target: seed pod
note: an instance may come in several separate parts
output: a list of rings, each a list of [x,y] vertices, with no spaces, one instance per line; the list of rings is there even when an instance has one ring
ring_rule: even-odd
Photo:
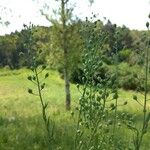
[[[71,112],[71,116],[74,116],[74,112],[72,110]]]
[[[137,96],[135,95],[133,95],[133,99],[137,101]]]
[[[43,70],[47,68],[46,67],[44,64],[42,67]]]
[[[118,94],[116,92],[113,96],[113,99],[118,99]]]
[[[127,101],[126,102],[125,100],[124,105],[127,105]]]
[[[41,90],[44,89],[45,85],[45,84],[44,82],[41,86]]]
[[[146,22],[146,27],[149,28],[149,22]]]
[[[76,85],[79,90],[79,84]]]
[[[32,78],[35,82],[36,78],[34,75]]]
[[[32,76],[28,76],[27,79],[31,81],[32,80]]]
[[[49,73],[46,73],[45,76],[45,80],[49,75]]]
[[[30,94],[34,94],[33,93],[32,89],[28,89],[28,93]]]

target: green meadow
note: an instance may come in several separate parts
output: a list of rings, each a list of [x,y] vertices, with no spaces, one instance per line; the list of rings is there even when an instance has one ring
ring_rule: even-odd
[[[0,149],[3,150],[47,150],[46,137],[45,138],[46,133],[45,129],[41,115],[41,107],[40,102],[38,97],[31,95],[27,92],[28,87],[32,87],[34,89],[32,84],[27,80],[27,76],[31,74],[32,71],[25,69],[10,71],[12,70],[2,69],[0,71]],[[71,150],[73,145],[74,141],[76,122],[76,114],[75,107],[78,106],[78,101],[80,94],[77,89],[75,84],[71,84],[72,104],[71,111],[65,111],[65,101],[64,82],[56,71],[52,70],[47,70],[50,75],[46,82],[46,87],[43,92],[44,100],[49,103],[48,108],[48,115],[50,115],[51,120],[55,122],[54,130],[55,134],[54,135],[55,139],[54,144],[54,150]],[[126,106],[120,106],[118,111],[127,111],[136,115],[137,126],[142,119],[141,113],[142,111],[140,105],[132,99],[133,94],[137,94],[137,95],[142,101],[143,97],[142,94],[129,91],[120,90],[119,101],[119,105],[121,105],[125,99],[128,103]],[[122,134],[122,137],[127,140],[132,142],[132,132],[129,130],[125,128],[119,132],[119,129],[117,134]],[[144,137],[142,148],[144,150],[150,149],[150,145],[149,141],[150,137],[149,131]],[[75,112],[75,116],[70,115],[72,111]]]

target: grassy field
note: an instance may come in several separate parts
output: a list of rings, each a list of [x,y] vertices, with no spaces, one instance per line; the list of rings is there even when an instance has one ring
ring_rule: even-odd
[[[31,74],[32,72],[26,69],[16,70],[12,71],[5,69],[1,69],[0,72],[0,150],[47,150],[46,146],[45,137],[45,130],[43,126],[43,121],[41,117],[41,106],[38,97],[31,95],[29,95],[27,91],[28,87],[33,87],[33,85],[27,80],[27,76]],[[49,102],[48,112],[52,119],[55,120],[55,146],[54,146],[56,150],[62,149],[65,150],[70,150],[73,144],[76,122],[72,116],[70,112],[66,112],[65,109],[64,81],[61,79],[56,71],[48,70],[50,75],[46,82],[47,84],[45,89],[44,94],[45,101]],[[120,108],[121,111],[128,111],[131,113],[135,113],[140,122],[141,118],[141,113],[142,111],[139,104],[136,103],[132,98],[134,92],[130,91],[126,91],[120,90],[120,104],[122,104],[124,100],[128,101],[128,105]],[[80,95],[75,85],[71,84],[72,102],[72,111],[78,103],[78,99]],[[150,150],[150,145],[149,141],[150,137],[150,133],[147,133],[144,139],[143,150]],[[141,94],[136,93],[140,99],[143,99]],[[128,134],[130,135],[130,131]]]

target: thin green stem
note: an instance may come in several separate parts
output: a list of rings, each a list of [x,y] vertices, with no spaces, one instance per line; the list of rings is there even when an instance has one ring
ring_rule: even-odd
[[[37,84],[37,85],[39,96],[41,102],[42,108],[42,114],[44,122],[46,127],[48,139],[49,145],[49,150],[52,150],[51,143],[52,139],[52,135],[50,135],[49,123],[49,119],[47,117],[46,113],[46,109],[47,105],[45,104],[44,103],[42,95],[42,91],[41,93],[42,89],[40,87],[40,83],[38,73],[36,67],[35,69],[35,73]]]

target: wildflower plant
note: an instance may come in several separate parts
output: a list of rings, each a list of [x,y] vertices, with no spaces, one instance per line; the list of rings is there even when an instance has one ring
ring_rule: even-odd
[[[111,146],[109,145],[114,146],[114,140],[113,142],[116,127],[120,127],[117,111],[118,106],[119,108],[118,101],[119,96],[118,93],[118,88],[117,73],[106,73],[103,79],[97,72],[98,68],[104,67],[103,56],[101,52],[104,46],[105,41],[107,37],[105,32],[104,32],[99,28],[97,26],[97,21],[92,24],[89,23],[88,18],[84,25],[84,30],[81,31],[82,36],[88,37],[86,41],[84,41],[84,45],[85,45],[84,49],[83,58],[83,68],[84,75],[82,76],[82,80],[83,86],[77,85],[78,90],[81,94],[79,101],[79,107],[77,108],[78,112],[78,120],[76,129],[75,142],[75,149],[87,149],[94,150],[107,149]],[[115,59],[118,54],[114,54]],[[125,101],[123,105],[128,104]],[[118,140],[118,143],[122,141]],[[117,49],[116,52],[117,53]]]
[[[31,59],[31,64],[30,68],[32,72],[32,75],[29,75],[27,78],[28,80],[34,84],[35,88],[36,89],[28,88],[28,93],[30,94],[38,97],[41,103],[42,113],[42,117],[44,122],[47,135],[46,137],[48,144],[48,148],[51,150],[52,148],[52,143],[54,139],[54,123],[50,118],[50,116],[48,116],[47,111],[48,106],[48,102],[44,100],[43,93],[44,89],[46,85],[45,80],[49,77],[49,73],[45,71],[46,69],[46,65],[44,65],[40,66],[37,59],[35,51],[32,48],[34,43],[33,34],[33,30],[32,30],[34,26],[32,25],[28,26],[24,25],[24,26],[28,33],[27,35],[28,37],[28,42],[27,40],[24,44],[26,47],[30,56],[29,58]],[[41,53],[37,54],[40,55],[40,54]],[[44,72],[44,77],[43,75]]]
[[[142,93],[143,97],[143,100],[141,100],[135,95],[133,95],[133,100],[137,102],[140,106],[142,108],[143,114],[143,119],[142,123],[140,127],[134,123],[133,122],[129,122],[126,124],[128,128],[134,132],[133,137],[133,141],[134,149],[136,150],[140,150],[143,140],[144,135],[147,133],[149,121],[150,119],[150,112],[148,112],[148,107],[147,103],[149,99],[148,98],[148,84],[149,68],[149,46],[150,42],[149,37],[149,21],[148,23],[147,21],[146,26],[148,30],[148,33],[147,38],[145,50],[145,67],[144,65],[145,71],[145,80],[144,89],[144,93]],[[150,19],[150,14],[149,17]]]

